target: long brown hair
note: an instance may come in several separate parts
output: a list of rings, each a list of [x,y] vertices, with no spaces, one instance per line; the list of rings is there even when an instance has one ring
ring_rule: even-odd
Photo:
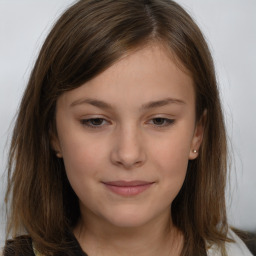
[[[57,99],[62,93],[78,87],[104,71],[125,54],[152,41],[160,43],[169,49],[186,70],[190,72],[193,78],[196,95],[196,105],[197,121],[202,115],[204,110],[207,110],[204,137],[198,158],[189,162],[186,179],[178,195],[173,202],[171,211],[174,224],[183,232],[185,240],[182,255],[205,255],[206,245],[215,244],[220,247],[225,255],[224,243],[228,241],[225,199],[227,149],[225,129],[212,58],[205,40],[200,30],[186,11],[173,1],[165,0],[81,0],[69,8],[59,19],[49,34],[41,50],[32,72],[20,106],[13,134],[9,155],[8,186],[5,202],[10,202],[10,212],[8,222],[8,233],[12,232],[14,238],[21,229],[29,234],[39,251],[46,254],[67,250],[66,233],[75,226],[80,214],[77,197],[70,186],[66,176],[63,161],[57,158],[51,147],[50,135],[55,133],[55,108]]]

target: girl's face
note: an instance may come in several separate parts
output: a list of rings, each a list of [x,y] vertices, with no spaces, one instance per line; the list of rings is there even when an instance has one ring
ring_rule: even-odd
[[[196,123],[195,110],[195,94],[191,77],[180,70],[161,46],[155,45],[149,45],[125,57],[96,77],[78,88],[61,95],[57,102],[56,116],[57,130],[57,138],[52,138],[52,144],[55,150],[60,151],[59,156],[63,157],[68,178],[72,187],[80,201],[81,212],[84,219],[92,221],[96,220],[120,227],[136,227],[170,215],[170,206],[181,188],[187,171],[188,160],[196,158],[197,154],[192,151],[198,149],[202,140],[203,130],[202,122]]]

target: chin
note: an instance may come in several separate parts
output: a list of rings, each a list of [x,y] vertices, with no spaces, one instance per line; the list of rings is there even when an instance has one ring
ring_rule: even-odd
[[[144,219],[142,219],[135,217],[128,217],[120,218],[120,217],[117,219],[112,219],[108,221],[114,226],[120,228],[136,228],[142,226],[148,222]]]
[[[121,228],[134,228],[142,226],[154,218],[148,214],[151,212],[147,211],[144,212],[138,209],[134,209],[132,210],[128,210],[116,211],[114,214],[113,212],[111,213],[107,216],[105,216],[105,220],[106,220],[112,225]]]

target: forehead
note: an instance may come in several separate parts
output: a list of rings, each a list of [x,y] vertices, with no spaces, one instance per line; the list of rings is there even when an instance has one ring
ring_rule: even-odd
[[[150,101],[154,98],[156,99],[169,97],[178,99],[194,104],[194,94],[193,81],[189,73],[180,68],[180,66],[174,56],[166,48],[159,44],[151,44],[132,51],[125,55],[119,60],[103,72],[78,88],[68,92],[61,96],[61,101],[65,100],[67,104],[72,104],[72,101],[78,101],[84,97],[88,97],[99,98],[106,101],[110,101],[114,104],[124,103],[128,104],[137,104]]]

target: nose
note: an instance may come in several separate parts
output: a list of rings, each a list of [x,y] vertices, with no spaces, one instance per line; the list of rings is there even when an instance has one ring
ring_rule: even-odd
[[[139,130],[134,127],[129,127],[131,128],[122,129],[121,128],[117,135],[116,133],[112,146],[113,145],[110,157],[111,161],[114,165],[121,166],[126,169],[131,169],[135,167],[139,167],[143,165],[145,163],[146,159],[146,151],[145,153],[142,137]]]

